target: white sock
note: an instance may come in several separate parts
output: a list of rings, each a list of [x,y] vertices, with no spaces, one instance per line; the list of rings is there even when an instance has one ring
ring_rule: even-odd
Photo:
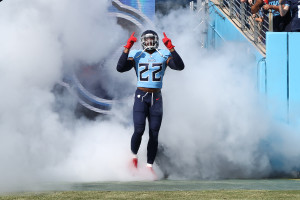
[[[133,154],[133,158],[138,158],[137,155],[138,154]]]
[[[147,167],[152,167],[154,165],[147,163]]]

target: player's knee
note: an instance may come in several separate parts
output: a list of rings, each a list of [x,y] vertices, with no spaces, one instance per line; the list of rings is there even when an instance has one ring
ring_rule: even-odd
[[[134,134],[141,136],[142,136],[145,130],[145,126],[143,125],[135,125],[134,128]]]
[[[158,140],[158,133],[160,132],[156,131],[152,131],[154,130],[150,131],[149,138],[155,142],[159,141]]]

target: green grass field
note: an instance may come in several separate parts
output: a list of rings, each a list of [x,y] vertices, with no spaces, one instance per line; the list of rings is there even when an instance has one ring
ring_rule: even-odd
[[[251,200],[264,199],[268,200],[281,199],[285,200],[288,199],[300,199],[300,190],[296,191],[276,191],[254,190],[208,190],[203,191],[142,191],[138,192],[134,191],[79,191],[57,192],[47,192],[11,194],[11,195],[0,196],[0,199],[7,200],[23,200],[28,199],[32,200],[69,199],[74,199],[78,200],[83,199],[136,199],[152,200],[163,199],[182,200],[189,199],[193,200],[204,199],[247,199]]]
[[[179,181],[171,180],[164,180],[148,182],[147,181],[125,182],[100,182],[78,183],[39,183],[39,191],[34,191],[29,188],[24,188],[21,190],[10,193],[0,193],[0,199],[9,200],[27,200],[74,199],[78,200],[83,199],[143,199],[147,200],[156,199],[170,199],[174,200],[197,199],[250,199],[254,200],[261,199],[271,200],[278,199],[300,199],[300,183],[299,179],[271,179],[249,180],[198,180],[194,181],[186,180]]]

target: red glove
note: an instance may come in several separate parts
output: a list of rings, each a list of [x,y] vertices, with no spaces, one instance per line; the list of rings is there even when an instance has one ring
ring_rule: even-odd
[[[134,36],[135,32],[134,31],[128,40],[127,43],[124,47],[128,49],[129,49],[133,46],[134,42],[138,41],[136,40],[138,39]]]
[[[166,47],[170,50],[176,46],[172,45],[172,43],[170,39],[166,36],[165,32],[163,32],[164,36],[164,38],[162,40]]]

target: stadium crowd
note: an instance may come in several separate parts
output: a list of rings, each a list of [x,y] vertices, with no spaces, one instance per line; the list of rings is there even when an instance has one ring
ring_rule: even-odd
[[[252,39],[254,43],[261,44],[263,47],[265,44],[267,31],[272,32],[300,32],[300,0],[218,0],[221,11],[222,10],[233,20],[236,25]]]
[[[269,21],[268,17],[268,13],[271,12],[272,14],[272,22],[273,26],[271,30],[275,32],[300,32],[300,17],[299,15],[300,1],[296,0],[257,0],[254,2],[251,0],[241,0],[241,2],[248,5],[245,7],[250,7],[252,16],[257,22],[262,23]],[[260,26],[264,29],[265,25]]]

